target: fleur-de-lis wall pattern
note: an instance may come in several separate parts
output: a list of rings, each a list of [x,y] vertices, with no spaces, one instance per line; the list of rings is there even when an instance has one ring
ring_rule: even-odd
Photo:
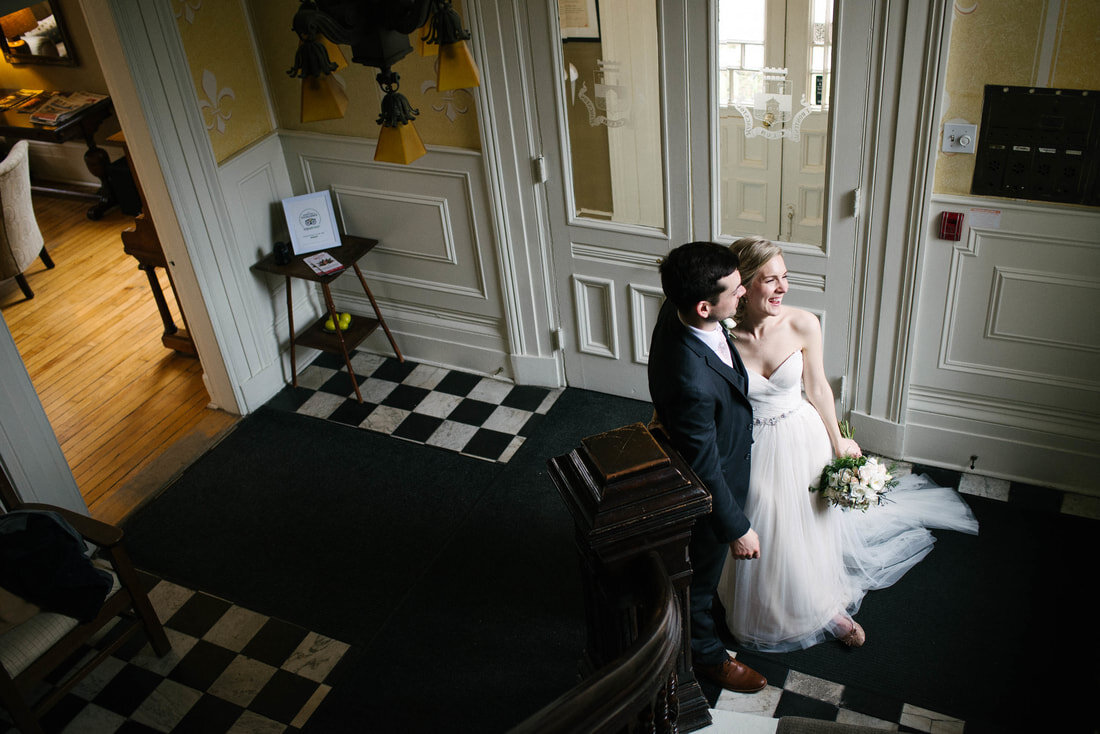
[[[203,112],[207,130],[215,129],[220,133],[225,133],[226,123],[232,115],[232,104],[235,98],[235,93],[231,88],[225,87],[219,90],[214,73],[208,69],[204,69],[202,77],[202,89],[206,99],[200,98],[199,103]]]
[[[349,106],[344,118],[313,123],[300,123],[300,81],[287,76],[298,40],[289,26],[300,0],[170,0],[194,81],[196,97],[215,157],[219,163],[278,128],[371,138],[378,137],[377,113],[380,100],[375,69],[353,63],[339,74],[348,87]],[[421,57],[414,52],[395,64],[403,92],[420,112],[415,124],[424,143],[477,150],[481,149],[474,90],[438,91],[435,86],[437,58]],[[268,98],[275,117],[269,113]],[[461,2],[454,3],[461,13]]]
[[[257,140],[271,133],[274,127],[266,100],[265,87],[250,30],[249,20],[241,0],[172,0],[173,9],[194,82],[196,97],[216,160],[220,163]]]

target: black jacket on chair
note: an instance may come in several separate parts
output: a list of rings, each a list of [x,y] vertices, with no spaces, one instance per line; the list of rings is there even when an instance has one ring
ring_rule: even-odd
[[[20,510],[0,515],[0,586],[45,610],[64,614],[85,622],[95,618],[112,586],[112,576],[105,571],[95,568],[85,553],[86,545],[83,539],[61,516],[53,512]]]

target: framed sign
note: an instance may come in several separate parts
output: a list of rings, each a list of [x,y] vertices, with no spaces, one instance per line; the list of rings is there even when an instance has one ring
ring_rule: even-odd
[[[287,198],[282,200],[294,254],[299,255],[342,246],[330,192],[327,190]]]
[[[560,35],[563,40],[572,40],[599,41],[600,37],[598,0],[558,0]]]

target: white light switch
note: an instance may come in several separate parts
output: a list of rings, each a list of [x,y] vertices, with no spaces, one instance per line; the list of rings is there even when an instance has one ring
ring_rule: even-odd
[[[943,152],[956,153],[968,153],[972,154],[975,152],[976,124],[945,123],[943,129],[943,141],[942,148]]]

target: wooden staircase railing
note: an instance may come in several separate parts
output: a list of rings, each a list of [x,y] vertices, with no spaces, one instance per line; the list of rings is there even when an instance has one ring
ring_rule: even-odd
[[[672,583],[657,554],[653,553],[631,567],[629,585],[639,590],[639,608],[648,608],[637,639],[620,657],[513,729],[510,734],[575,734],[579,732],[598,734],[620,732],[677,732],[678,698],[675,666],[680,652],[681,619],[679,606]]]
[[[574,519],[585,601],[587,640],[581,664],[582,683],[517,727],[514,732],[556,731],[645,732],[691,732],[711,724],[709,708],[691,668],[689,586],[691,571],[687,548],[694,521],[711,510],[711,496],[658,427],[637,423],[583,439],[581,448],[548,461],[551,478]],[[652,589],[664,582],[670,585],[675,614],[662,606]],[[675,637],[671,670],[659,651],[672,642],[666,635]]]

